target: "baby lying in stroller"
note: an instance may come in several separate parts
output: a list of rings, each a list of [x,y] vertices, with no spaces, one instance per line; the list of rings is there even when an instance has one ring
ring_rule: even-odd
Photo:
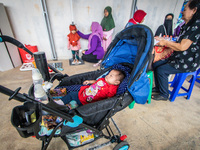
[[[76,91],[68,93],[67,95],[62,98],[61,99],[64,105],[69,104],[73,99],[78,105],[79,106],[84,105],[89,103],[105,99],[111,97],[115,96],[120,83],[121,83],[125,76],[124,75],[122,71],[116,70],[114,69],[110,71],[108,75],[105,76],[105,78],[100,78],[97,80],[87,80],[83,82],[83,85],[86,85],[84,86],[82,86],[79,91]]]

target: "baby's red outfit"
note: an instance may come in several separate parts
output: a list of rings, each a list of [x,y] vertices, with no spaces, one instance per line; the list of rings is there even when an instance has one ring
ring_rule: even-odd
[[[96,82],[91,85],[89,85],[81,87],[80,91],[78,93],[78,97],[80,101],[83,105],[87,104],[91,102],[96,102],[94,101],[102,100],[106,98],[115,96],[118,88],[120,86],[118,85],[112,85],[108,84],[105,80],[105,78],[101,78],[96,81]]]

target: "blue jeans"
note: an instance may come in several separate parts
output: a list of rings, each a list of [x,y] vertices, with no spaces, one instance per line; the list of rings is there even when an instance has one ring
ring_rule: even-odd
[[[79,99],[78,96],[78,91],[74,92],[70,92],[65,96],[60,99],[64,102],[65,105],[70,103],[72,100],[77,101],[75,102],[79,105],[77,106],[81,106],[82,104]]]
[[[176,69],[170,65],[168,64],[168,60],[161,60],[159,61],[158,61],[153,64],[154,76],[155,86],[159,91],[161,96],[166,97],[164,98],[168,98],[169,97],[168,82],[168,78],[169,74],[183,73],[182,72],[182,71]]]

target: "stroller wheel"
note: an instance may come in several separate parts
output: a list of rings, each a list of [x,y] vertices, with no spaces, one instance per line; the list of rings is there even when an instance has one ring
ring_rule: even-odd
[[[121,142],[115,146],[113,150],[128,150],[129,149],[129,145],[128,142],[124,141]]]

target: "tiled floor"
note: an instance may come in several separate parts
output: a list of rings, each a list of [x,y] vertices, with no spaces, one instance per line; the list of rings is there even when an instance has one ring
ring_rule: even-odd
[[[127,140],[130,145],[130,150],[199,150],[200,148],[200,87],[198,83],[196,83],[190,100],[187,100],[183,97],[179,97],[174,101],[176,102],[164,101],[159,102],[152,100],[151,104],[139,105],[137,103],[133,109],[127,108],[119,112],[113,117],[122,133],[128,136]],[[0,93],[0,126],[1,126],[0,130],[1,134],[0,139],[0,150],[37,150],[41,148],[41,141],[31,137],[29,138],[22,138],[11,124],[10,119],[12,110],[15,106],[23,104],[14,100],[8,101],[8,96]],[[17,68],[4,72],[0,72],[0,84],[14,90],[20,86],[23,88],[19,92],[27,93],[32,83],[31,75],[31,71],[20,71],[18,66]],[[91,71],[99,69],[98,68],[94,68],[92,64],[88,63],[78,66],[69,66],[68,60],[63,60],[63,65],[64,71],[61,73],[71,75]],[[48,150],[62,150],[67,149],[66,144],[59,138],[54,138],[48,148]],[[106,140],[103,139],[98,140],[98,141],[78,149],[82,150]],[[116,145],[114,144],[100,149],[110,150]],[[188,81],[185,81],[184,85],[188,85]]]

